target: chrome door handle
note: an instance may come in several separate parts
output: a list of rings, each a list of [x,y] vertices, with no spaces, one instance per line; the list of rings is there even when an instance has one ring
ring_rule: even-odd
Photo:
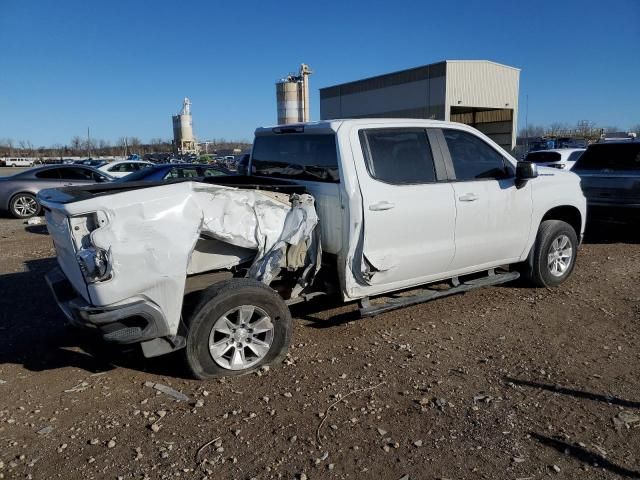
[[[373,204],[369,205],[369,210],[374,211],[382,211],[391,209],[395,207],[395,204],[385,201],[380,201],[380,202]]]
[[[479,199],[479,195],[478,195],[474,193],[466,193],[458,197],[460,201],[469,202],[475,201]]]

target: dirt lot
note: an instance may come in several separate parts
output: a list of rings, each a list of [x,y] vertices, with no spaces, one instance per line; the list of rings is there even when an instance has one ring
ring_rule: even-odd
[[[317,303],[296,309],[294,345],[285,364],[245,377],[208,382],[188,379],[179,355],[145,361],[138,352],[107,347],[92,336],[65,325],[45,286],[42,274],[54,265],[52,244],[43,226],[26,226],[20,221],[0,218],[0,478],[214,478],[332,478],[441,479],[640,478],[640,339],[640,243],[620,229],[600,226],[581,250],[575,275],[562,288],[534,290],[515,285],[480,290],[364,320],[357,319],[353,306],[335,308]],[[193,402],[180,402],[144,382],[160,383],[185,393]]]

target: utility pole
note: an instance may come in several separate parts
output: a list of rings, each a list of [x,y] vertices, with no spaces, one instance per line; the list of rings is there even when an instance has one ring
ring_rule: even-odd
[[[528,93],[526,96],[526,109],[525,118],[526,138],[525,142],[526,154],[529,150],[529,134],[528,113],[529,104],[528,99]]]
[[[91,128],[87,127],[87,152],[88,158],[91,158],[91,146],[90,133],[90,129]]]

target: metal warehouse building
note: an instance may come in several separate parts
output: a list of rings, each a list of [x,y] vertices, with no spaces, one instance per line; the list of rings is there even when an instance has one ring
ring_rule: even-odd
[[[447,60],[442,62],[360,80],[320,89],[320,99],[321,119],[356,118],[422,118],[461,122],[472,126],[483,132],[508,151],[515,147],[518,107],[520,69],[484,60]]]

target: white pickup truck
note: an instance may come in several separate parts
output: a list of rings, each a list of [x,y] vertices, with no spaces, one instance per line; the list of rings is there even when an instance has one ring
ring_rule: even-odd
[[[570,277],[585,227],[586,204],[576,174],[517,161],[479,131],[461,124],[416,119],[357,119],[289,125],[257,129],[247,176],[212,177],[199,181],[107,184],[43,191],[39,196],[57,252],[59,267],[46,277],[60,306],[71,322],[96,329],[107,342],[140,343],[147,358],[183,349],[192,373],[199,378],[239,374],[284,358],[293,328],[288,305],[329,294],[360,303],[360,314],[366,316],[483,286],[508,282],[522,276],[534,286],[555,287]]]

